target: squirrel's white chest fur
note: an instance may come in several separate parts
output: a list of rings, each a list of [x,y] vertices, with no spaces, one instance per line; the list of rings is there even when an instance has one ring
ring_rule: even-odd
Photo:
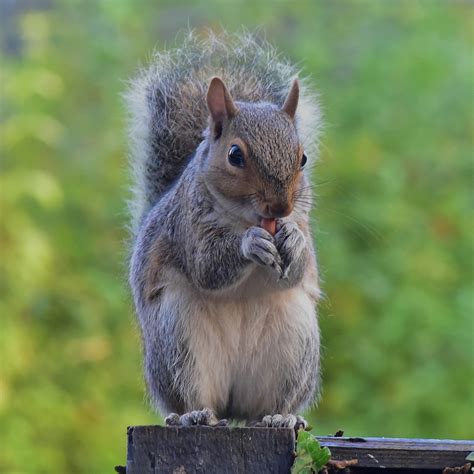
[[[261,279],[250,276],[246,287],[234,292],[233,297],[220,298],[210,297],[191,288],[183,293],[182,286],[168,285],[162,295],[162,309],[171,308],[179,318],[185,343],[188,347],[193,369],[184,378],[186,385],[183,391],[188,394],[190,404],[197,407],[210,407],[219,412],[229,412],[243,416],[256,417],[264,413],[267,409],[278,405],[276,397],[282,397],[282,385],[289,379],[294,379],[300,369],[300,362],[309,341],[320,340],[316,318],[314,293],[303,284],[298,287],[279,291],[269,291],[263,288]],[[252,291],[260,287],[260,292]]]

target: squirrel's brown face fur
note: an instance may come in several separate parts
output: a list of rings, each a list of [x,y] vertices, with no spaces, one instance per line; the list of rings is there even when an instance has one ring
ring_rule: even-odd
[[[208,103],[211,114],[209,153],[208,152],[206,180],[212,188],[233,204],[236,211],[244,210],[243,218],[249,220],[257,220],[262,217],[275,218],[287,216],[293,211],[297,192],[304,180],[302,166],[303,149],[299,140],[294,122],[294,114],[296,110],[297,95],[290,104],[290,114],[284,109],[291,97],[291,91],[282,109],[273,104],[267,103],[254,104],[234,102],[222,82],[218,83],[216,92],[211,82],[210,90],[212,94],[208,96]],[[229,151],[236,145],[241,155],[241,165],[237,166],[229,160]]]

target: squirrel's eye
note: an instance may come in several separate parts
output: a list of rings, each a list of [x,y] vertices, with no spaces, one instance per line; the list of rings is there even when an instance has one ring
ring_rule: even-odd
[[[242,168],[244,167],[244,158],[241,149],[235,144],[230,147],[228,154],[228,160],[231,165],[234,166]]]
[[[301,165],[300,163],[301,170],[306,165],[307,161],[307,157],[305,153],[304,152],[301,160]]]

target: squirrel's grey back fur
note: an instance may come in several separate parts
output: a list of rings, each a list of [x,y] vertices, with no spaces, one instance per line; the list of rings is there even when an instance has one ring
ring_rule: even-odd
[[[286,60],[280,58],[272,46],[250,34],[224,34],[217,36],[211,33],[204,41],[191,31],[180,47],[169,51],[155,53],[149,67],[141,71],[137,78],[132,81],[126,96],[130,118],[129,132],[131,145],[130,158],[133,175],[133,196],[130,208],[132,216],[132,229],[135,233],[143,217],[182,171],[187,161],[202,140],[207,125],[208,111],[205,100],[210,78],[215,75],[221,76],[235,100],[245,102],[268,102],[281,106],[285,100],[291,80],[297,75],[298,69]],[[306,150],[310,156],[316,150],[320,120],[318,107],[314,95],[300,78],[300,96],[297,118],[297,125]]]

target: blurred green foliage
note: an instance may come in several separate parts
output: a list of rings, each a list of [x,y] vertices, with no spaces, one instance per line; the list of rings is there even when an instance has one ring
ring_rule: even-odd
[[[21,9],[22,2],[5,2],[2,22],[1,201],[1,356],[0,403],[1,429],[0,468],[2,472],[106,473],[125,460],[125,426],[158,422],[145,400],[141,369],[140,340],[126,286],[127,188],[125,114],[120,96],[127,80],[154,49],[173,44],[177,31],[188,26],[236,29],[264,27],[267,38],[309,73],[321,94],[326,124],[320,162],[314,172],[317,198],[314,225],[326,298],[319,307],[324,346],[324,392],[321,404],[308,415],[317,432],[325,435],[341,428],[351,435],[472,438],[473,404],[473,330],[471,190],[472,176],[473,76],[473,10],[470,2],[264,1],[153,2],[116,0],[93,1],[37,2],[44,7]]]

